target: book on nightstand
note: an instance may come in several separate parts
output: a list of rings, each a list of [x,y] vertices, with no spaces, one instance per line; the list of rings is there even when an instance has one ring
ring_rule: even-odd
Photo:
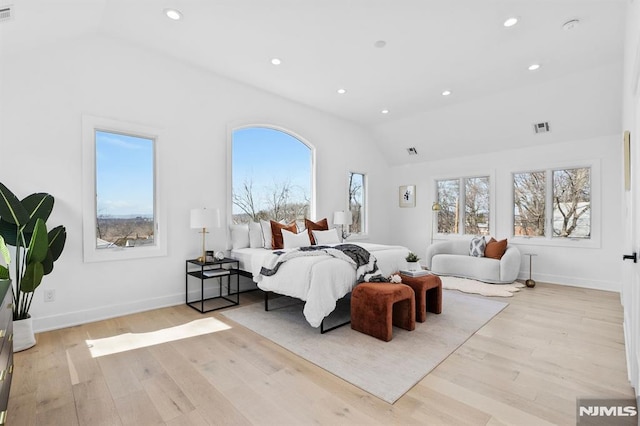
[[[415,270],[411,271],[405,270],[399,270],[400,274],[412,277],[416,277],[420,276],[431,275],[431,272],[427,270]]]
[[[223,269],[214,269],[212,270],[205,270],[202,274],[206,277],[212,277],[219,276],[230,275],[230,271]]]

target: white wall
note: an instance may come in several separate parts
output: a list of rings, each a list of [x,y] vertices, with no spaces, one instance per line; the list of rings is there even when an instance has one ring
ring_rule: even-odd
[[[201,236],[189,228],[189,209],[208,205],[230,211],[228,204],[226,164],[229,126],[242,123],[270,123],[287,128],[303,137],[317,148],[317,218],[332,217],[332,211],[344,209],[346,202],[346,174],[348,170],[368,172],[371,188],[388,188],[385,162],[365,132],[351,124],[281,98],[114,40],[98,37],[68,41],[57,47],[25,52],[17,56],[1,57],[0,94],[0,180],[22,198],[31,192],[48,191],[57,199],[50,225],[65,224],[68,232],[67,246],[53,273],[45,278],[35,297],[31,311],[36,332],[184,302],[184,260],[198,255]],[[164,137],[159,146],[162,191],[168,205],[168,257],[97,263],[82,263],[81,117],[84,113],[162,128]],[[369,192],[371,238],[377,241],[387,241],[388,229],[381,225],[388,222],[386,189]],[[220,230],[209,234],[208,247],[217,250],[226,247],[225,232]],[[56,302],[43,303],[43,289],[56,289]]]
[[[423,256],[431,239],[432,221],[431,205],[435,198],[435,178],[486,175],[492,176],[492,212],[495,216],[491,234],[501,239],[512,237],[512,197],[511,172],[551,167],[562,167],[582,162],[594,162],[600,169],[599,177],[594,173],[594,185],[600,184],[600,192],[593,194],[593,221],[599,220],[593,227],[594,239],[600,243],[591,248],[577,248],[523,244],[517,244],[522,252],[539,254],[534,258],[533,269],[534,279],[538,281],[618,291],[620,287],[620,264],[622,232],[620,218],[622,176],[620,172],[622,158],[620,135],[580,140],[551,145],[546,145],[431,162],[395,168],[391,174],[397,185],[417,184],[417,208],[394,208],[393,233],[396,243],[402,243]],[[523,257],[519,278],[528,278],[528,258]]]

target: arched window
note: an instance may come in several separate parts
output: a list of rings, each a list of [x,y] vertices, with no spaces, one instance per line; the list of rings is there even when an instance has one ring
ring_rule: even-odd
[[[244,223],[269,219],[278,221],[283,220],[288,223],[312,216],[313,184],[313,149],[299,138],[285,131],[267,127],[246,127],[232,131],[232,215],[233,223]]]

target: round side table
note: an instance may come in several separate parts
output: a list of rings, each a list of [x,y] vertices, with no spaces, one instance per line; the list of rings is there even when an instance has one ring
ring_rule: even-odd
[[[536,283],[532,278],[532,259],[533,257],[537,256],[537,254],[531,253],[524,253],[525,256],[529,256],[529,277],[530,278],[525,281],[525,285],[530,288],[531,288],[535,287]]]

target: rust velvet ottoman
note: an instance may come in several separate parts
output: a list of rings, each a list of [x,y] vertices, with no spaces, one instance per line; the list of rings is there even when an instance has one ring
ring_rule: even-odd
[[[407,285],[403,284],[379,283],[361,283],[353,289],[351,297],[351,328],[358,331],[388,342],[392,339],[392,329],[393,325],[397,326],[410,331],[415,329],[415,294],[413,289]]]
[[[403,283],[411,287],[415,291],[416,311],[416,321],[425,323],[427,311],[439,314],[442,312],[442,286],[441,279],[436,275],[428,275],[415,277],[411,277],[406,275],[400,274]]]

